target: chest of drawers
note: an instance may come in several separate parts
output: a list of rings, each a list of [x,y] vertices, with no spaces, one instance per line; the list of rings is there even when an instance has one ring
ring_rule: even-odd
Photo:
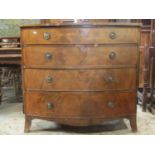
[[[54,121],[61,124],[76,126],[85,126],[98,124],[105,120],[108,120],[120,118],[125,118],[129,119],[131,125],[132,131],[137,131],[136,120],[136,112],[137,96],[136,94],[138,83],[139,51],[140,25],[134,24],[95,23],[93,24],[65,24],[45,25],[25,26],[21,28],[22,59],[23,77],[24,101],[25,125],[25,132],[30,131],[31,121],[36,118]]]

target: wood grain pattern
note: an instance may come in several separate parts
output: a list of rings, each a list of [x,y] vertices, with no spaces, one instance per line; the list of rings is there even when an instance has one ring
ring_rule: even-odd
[[[129,24],[111,23],[105,24],[97,22],[96,23],[78,24],[61,24],[29,26],[22,27],[21,35],[22,51],[23,76],[24,96],[24,111],[26,116],[25,127],[26,132],[30,131],[31,121],[36,118],[54,121],[65,125],[82,126],[95,125],[103,122],[101,121],[122,118],[128,118],[133,131],[137,131],[136,118],[136,112],[137,96],[136,92],[138,80],[138,74],[139,52],[138,50],[140,38],[140,28],[138,24]],[[49,38],[45,39],[44,34],[46,32],[50,33]],[[110,53],[114,53],[111,59]],[[109,36],[113,33],[113,37]]]
[[[96,67],[101,66],[99,67],[105,66],[109,66],[113,67],[113,65],[118,66],[124,65],[128,65],[135,66],[137,63],[138,54],[137,53],[137,46],[100,46],[96,47],[92,46],[68,46],[70,47],[62,46],[29,46],[23,48],[23,55],[24,65],[34,67],[55,67],[59,68],[70,67]],[[49,59],[46,58],[47,54],[51,54],[51,58]],[[116,53],[115,54],[114,58],[109,57],[114,53]]]
[[[26,109],[26,113],[27,115],[36,116],[51,117],[55,118],[70,117],[100,117],[104,118],[119,117],[127,115],[132,115],[136,113],[136,107],[134,103],[135,103],[136,95],[134,92],[130,93],[124,93],[126,92],[120,93],[94,93],[96,92],[90,93],[91,92],[83,93],[63,93],[65,92],[59,93],[43,93],[27,92],[29,93],[25,93]],[[49,102],[53,104],[53,108],[52,109],[48,109],[48,105],[47,105]],[[113,101],[114,107],[110,107],[109,108],[108,103]]]
[[[128,68],[130,69],[112,69],[84,70],[45,70],[29,69],[25,69],[25,86],[27,90],[36,90],[34,89],[41,90],[45,90],[43,91],[50,90],[61,90],[65,91],[82,90],[93,90],[120,89],[135,89],[136,85],[136,70],[132,68]],[[52,82],[48,82],[48,77],[52,78]],[[127,77],[127,80],[124,79],[124,77]],[[113,79],[108,79],[111,78]]]
[[[138,43],[139,36],[138,29],[134,27],[130,28],[120,28],[122,27],[114,28],[109,27],[87,28],[78,28],[66,27],[64,28],[46,28],[48,29],[40,28],[36,29],[38,28],[32,29],[34,28],[28,29],[23,29],[22,33],[22,37],[24,41],[24,44],[96,44],[115,43]],[[50,33],[51,36],[50,39],[46,40],[44,38],[44,33],[46,32]],[[116,34],[116,38],[115,39],[111,39],[109,36],[111,32],[114,32]]]

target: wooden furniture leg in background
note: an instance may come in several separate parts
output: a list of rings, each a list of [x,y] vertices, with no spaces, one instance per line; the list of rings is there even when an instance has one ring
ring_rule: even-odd
[[[11,76],[13,76],[13,80],[14,92],[16,99],[17,103],[18,102],[20,101],[20,97],[21,91],[20,93],[21,84],[20,86],[21,82],[20,84],[21,79],[20,81],[20,77],[19,73],[20,75],[20,71],[17,67],[17,70],[16,67],[13,71],[13,75]]]
[[[1,77],[2,73],[1,75],[2,71],[0,67],[0,104],[2,104],[2,86],[1,79],[2,75]]]
[[[147,104],[147,96],[149,84],[149,46],[146,46],[145,49],[146,53],[145,51],[145,60],[144,64],[145,62],[144,69],[144,80],[143,95],[142,103],[143,107],[143,111],[146,112]]]
[[[150,97],[149,111],[153,114],[155,114],[155,101],[154,103],[155,99],[155,61],[154,63],[155,59],[155,53],[154,55],[155,51],[155,48],[152,48],[150,51],[150,94],[149,99]]]
[[[151,72],[151,90],[150,94],[151,92],[150,97],[150,101],[151,107],[155,108],[154,107],[153,101],[154,91],[154,73],[153,75],[154,69],[154,65],[153,61],[154,63],[154,59],[152,56],[151,61],[151,70],[150,68]]]

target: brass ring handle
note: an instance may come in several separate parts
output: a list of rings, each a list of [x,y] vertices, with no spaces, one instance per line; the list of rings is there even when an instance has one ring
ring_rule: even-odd
[[[107,104],[109,108],[114,108],[115,106],[114,102],[110,101],[107,103]]]
[[[116,53],[115,52],[112,52],[109,54],[109,58],[112,60],[116,58]]]
[[[109,76],[105,79],[107,83],[110,83],[114,81],[114,78],[111,76]]]
[[[49,109],[53,109],[54,107],[54,105],[50,102],[47,103],[47,108]]]
[[[44,38],[45,40],[49,40],[51,38],[51,34],[49,32],[45,32],[44,34]]]
[[[46,53],[45,54],[45,59],[47,60],[51,60],[52,58],[52,54],[48,52]]]
[[[51,76],[47,76],[46,79],[47,82],[50,83],[54,80],[53,79]]]
[[[115,39],[116,37],[116,33],[115,32],[111,32],[109,35],[109,36],[111,39]]]

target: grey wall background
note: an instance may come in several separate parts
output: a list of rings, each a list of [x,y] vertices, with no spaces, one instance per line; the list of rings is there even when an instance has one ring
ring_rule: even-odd
[[[0,37],[5,37],[12,36],[10,37],[16,36],[20,36],[20,26],[24,25],[33,24],[39,24],[40,22],[40,20],[38,19],[0,19]]]

